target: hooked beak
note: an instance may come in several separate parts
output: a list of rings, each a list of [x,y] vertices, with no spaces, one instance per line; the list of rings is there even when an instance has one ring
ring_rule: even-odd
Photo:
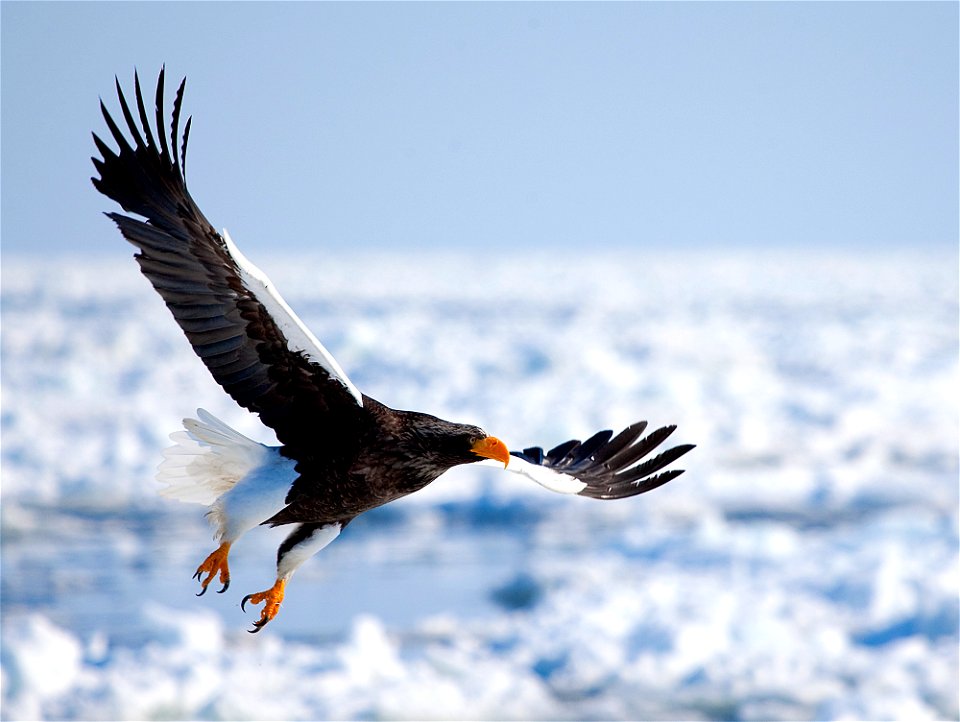
[[[502,462],[506,469],[510,458],[509,450],[505,443],[495,437],[489,436],[479,440],[472,445],[471,450],[473,453],[481,457],[493,459]]]

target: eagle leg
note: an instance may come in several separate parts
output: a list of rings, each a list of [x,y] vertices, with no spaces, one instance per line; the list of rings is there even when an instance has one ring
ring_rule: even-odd
[[[230,542],[225,541],[202,562],[194,575],[193,579],[200,579],[202,589],[196,596],[203,596],[213,578],[219,574],[219,579],[224,585],[217,593],[224,593],[230,585],[230,574],[228,564],[228,555],[231,546]],[[203,574],[208,574],[205,578],[201,579]]]
[[[273,586],[269,589],[258,593],[248,595],[241,601],[241,610],[245,612],[245,605],[248,601],[255,605],[263,602],[264,606],[259,620],[253,623],[254,629],[247,630],[251,633],[257,633],[278,614],[280,605],[283,600],[286,582],[286,578],[278,578]]]
[[[286,582],[302,563],[333,541],[351,519],[346,519],[338,522],[328,523],[299,523],[279,547],[277,555],[277,576],[275,584],[269,590],[245,596],[241,603],[241,610],[245,612],[245,605],[248,601],[254,604],[264,603],[260,619],[254,623],[254,629],[248,630],[252,633],[258,632],[277,615],[284,596]]]

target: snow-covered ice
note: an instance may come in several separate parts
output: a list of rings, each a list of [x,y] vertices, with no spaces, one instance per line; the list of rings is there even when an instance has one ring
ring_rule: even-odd
[[[675,440],[699,445],[681,461],[688,473],[649,495],[612,503],[557,496],[511,474],[460,468],[416,495],[362,517],[294,577],[281,615],[259,635],[249,635],[239,599],[270,584],[281,530],[255,530],[233,550],[231,590],[197,599],[191,573],[214,545],[199,506],[165,501],[152,477],[169,433],[199,405],[262,442],[270,437],[216,387],[131,259],[39,261],[5,256],[2,271],[2,718],[7,719],[321,719],[913,719],[958,717],[958,290],[956,253],[887,252],[632,253],[475,258],[465,254],[347,253],[301,260],[254,258],[359,387],[386,403],[481,425],[516,448],[553,443],[646,418],[653,424],[678,423]]]

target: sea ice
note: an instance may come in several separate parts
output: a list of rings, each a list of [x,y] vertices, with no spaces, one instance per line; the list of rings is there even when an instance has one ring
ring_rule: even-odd
[[[560,268],[536,258],[487,259],[481,268],[462,255],[341,254],[308,260],[256,259],[360,389],[386,403],[479,424],[515,447],[550,444],[646,418],[653,424],[678,423],[675,440],[699,445],[682,461],[688,472],[653,494],[613,503],[557,496],[523,479],[488,469],[458,469],[418,494],[361,517],[333,544],[297,572],[280,617],[259,635],[250,636],[238,600],[270,583],[281,530],[253,530],[234,551],[230,591],[197,599],[191,574],[213,545],[200,508],[164,500],[153,477],[169,434],[200,405],[258,441],[271,435],[219,391],[130,260],[3,259],[2,719],[477,718],[516,719],[940,719],[958,717],[958,295],[955,253],[737,253],[684,252],[659,256],[637,251],[569,259]]]

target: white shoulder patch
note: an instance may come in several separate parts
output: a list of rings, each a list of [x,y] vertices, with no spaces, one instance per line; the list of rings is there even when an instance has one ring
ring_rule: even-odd
[[[330,353],[303,323],[275,289],[268,277],[258,267],[248,260],[234,243],[225,228],[222,234],[228,250],[239,268],[244,285],[250,290],[265,308],[287,339],[291,350],[303,352],[309,359],[324,368],[332,377],[342,384],[355,399],[359,406],[363,405],[362,396]]]
[[[533,464],[515,456],[511,456],[506,471],[515,473],[525,476],[551,491],[564,494],[577,494],[587,487],[586,483],[571,475],[553,470],[549,468]],[[483,460],[480,464],[493,466],[502,469],[500,463],[494,460]]]

